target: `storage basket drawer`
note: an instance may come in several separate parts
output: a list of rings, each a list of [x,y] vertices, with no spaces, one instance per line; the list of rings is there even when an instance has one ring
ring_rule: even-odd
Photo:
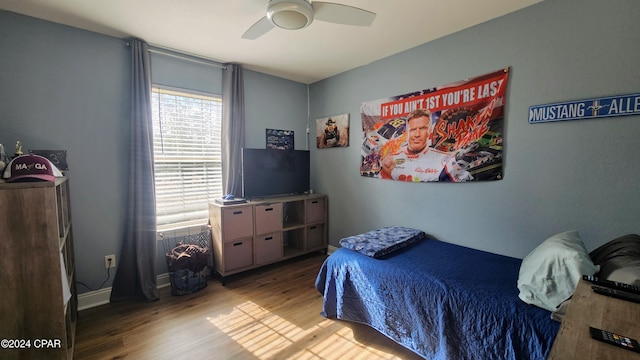
[[[242,238],[244,239],[239,239],[228,241],[224,243],[224,271],[230,271],[246,267],[253,266],[253,261],[252,256],[253,252],[252,245],[252,238]]]
[[[321,222],[325,221],[325,198],[319,198],[317,199],[310,199],[306,200],[306,222],[309,223]]]
[[[324,225],[315,225],[307,227],[307,249],[313,249],[326,247],[325,242],[325,234],[324,229],[325,229]]]
[[[278,260],[282,258],[283,245],[282,244],[282,232],[277,232],[273,233],[256,237],[254,242],[256,258],[256,264],[258,265],[267,263],[272,262]]]
[[[253,219],[252,206],[242,206],[240,207],[231,207],[222,209],[222,225],[223,233],[222,235],[224,239],[232,239],[245,237],[253,235],[253,228],[252,230]]]
[[[256,234],[265,234],[273,232],[282,230],[283,219],[282,216],[282,203],[275,203],[277,204],[255,205],[255,224]]]

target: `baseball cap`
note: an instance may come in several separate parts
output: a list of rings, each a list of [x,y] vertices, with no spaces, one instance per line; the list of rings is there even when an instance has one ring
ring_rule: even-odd
[[[19,156],[11,160],[5,169],[3,177],[8,180],[7,182],[36,180],[55,181],[57,177],[62,177],[63,175],[59,169],[49,160],[42,156],[31,154]]]

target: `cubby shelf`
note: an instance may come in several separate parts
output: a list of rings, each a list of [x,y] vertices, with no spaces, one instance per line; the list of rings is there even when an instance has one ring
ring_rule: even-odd
[[[64,177],[51,182],[0,183],[0,233],[2,237],[0,252],[5,255],[0,263],[0,286],[4,294],[0,299],[0,313],[4,315],[0,325],[0,338],[30,340],[29,347],[21,349],[0,349],[0,358],[12,358],[19,353],[19,358],[60,359],[72,359],[77,317],[77,296],[75,282],[74,250],[70,208],[68,179]],[[34,343],[34,339],[51,341],[45,347]]]
[[[210,202],[209,209],[210,222],[212,227],[214,267],[217,273],[221,275],[224,283],[225,276],[230,275],[312,252],[327,250],[327,196],[319,194],[273,198],[234,205],[222,205]]]

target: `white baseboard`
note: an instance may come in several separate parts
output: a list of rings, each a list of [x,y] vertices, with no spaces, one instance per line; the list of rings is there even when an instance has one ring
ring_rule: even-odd
[[[168,272],[157,276],[157,287],[159,288],[163,288],[169,286],[170,286],[170,280]]]
[[[330,255],[331,254],[339,248],[337,247],[332,245],[328,245],[327,253]]]
[[[92,291],[78,295],[78,309],[79,311],[109,303],[110,296],[111,292],[111,287],[105,288],[94,291]]]
[[[110,303],[111,288],[113,288],[109,287],[107,288],[100,289],[88,292],[78,295],[78,309],[79,311]],[[169,273],[157,275],[157,287],[160,288],[170,286]]]

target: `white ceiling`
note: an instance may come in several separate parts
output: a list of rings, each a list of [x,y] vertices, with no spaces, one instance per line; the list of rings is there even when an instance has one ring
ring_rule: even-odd
[[[275,28],[256,40],[245,40],[240,37],[248,28],[265,15],[268,0],[0,0],[0,9],[6,10],[117,37],[138,37],[152,45],[223,62],[238,62],[248,69],[304,83],[312,83],[405,50],[534,4],[544,0],[327,0],[333,2],[358,7],[378,14],[371,27],[359,27],[315,21],[308,27],[298,30],[286,30]]]

